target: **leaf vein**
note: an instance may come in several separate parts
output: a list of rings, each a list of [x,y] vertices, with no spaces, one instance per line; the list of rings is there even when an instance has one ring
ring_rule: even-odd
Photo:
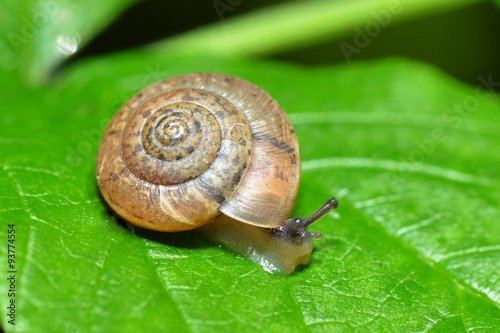
[[[337,168],[356,168],[379,169],[398,172],[407,169],[407,163],[393,160],[387,160],[367,158],[341,157],[336,157],[334,158],[327,158],[314,160],[310,160],[302,162],[302,170],[306,172],[320,169]],[[426,174],[452,181],[469,184],[485,186],[493,188],[494,182],[490,179],[485,177],[481,177],[464,173],[454,170],[426,164],[413,165],[414,169],[414,173]]]

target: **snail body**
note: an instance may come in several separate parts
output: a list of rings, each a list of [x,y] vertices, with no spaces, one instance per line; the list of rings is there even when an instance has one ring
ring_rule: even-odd
[[[239,78],[215,74],[186,74],[156,83],[140,91],[119,110],[106,129],[97,158],[97,181],[103,197],[117,215],[139,227],[166,232],[174,232],[200,228],[207,237],[224,244],[237,252],[246,252],[230,243],[237,243],[248,249],[248,242],[242,240],[233,242],[242,229],[257,230],[253,237],[259,245],[266,242],[275,243],[279,232],[272,232],[284,226],[293,207],[300,182],[300,161],[297,138],[287,117],[276,101],[258,87]],[[312,233],[306,233],[311,250],[307,249],[307,260],[312,248]],[[231,237],[219,227],[237,231]],[[278,262],[271,267],[282,266]],[[253,233],[247,230],[242,234]]]

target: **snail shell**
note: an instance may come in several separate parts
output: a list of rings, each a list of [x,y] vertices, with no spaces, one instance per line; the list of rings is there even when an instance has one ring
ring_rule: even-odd
[[[122,217],[140,227],[161,231],[179,231],[193,229],[212,221],[221,213],[243,222],[262,227],[279,227],[288,216],[293,206],[299,185],[300,165],[297,138],[284,112],[268,94],[253,84],[238,78],[213,74],[189,74],[168,79],[152,85],[137,94],[121,108],[106,130],[97,159],[97,175],[102,194],[113,210]]]
[[[222,221],[228,219],[264,229],[282,227],[290,214],[297,194],[300,177],[300,161],[297,138],[287,117],[276,101],[260,88],[239,78],[215,74],[188,74],[167,79],[152,85],[139,92],[120,109],[106,129],[97,158],[97,180],[103,197],[116,214],[137,226],[148,229],[171,232],[194,229],[209,223],[223,215]],[[267,239],[269,233],[258,231]]]

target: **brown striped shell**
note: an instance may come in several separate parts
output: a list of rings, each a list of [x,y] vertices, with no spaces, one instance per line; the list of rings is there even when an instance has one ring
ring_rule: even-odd
[[[242,222],[260,227],[273,228],[281,226],[288,217],[292,209],[298,189],[300,172],[300,162],[297,138],[287,117],[276,101],[260,88],[239,78],[215,74],[188,74],[167,79],[152,85],[139,92],[120,109],[107,127],[97,158],[97,179],[103,197],[118,215],[140,227],[161,231],[179,231],[193,229],[210,222],[222,214]]]

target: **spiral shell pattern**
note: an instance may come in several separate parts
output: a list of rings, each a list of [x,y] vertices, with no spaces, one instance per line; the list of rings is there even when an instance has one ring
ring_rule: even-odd
[[[141,227],[163,231],[175,231],[188,230],[210,222],[222,213],[246,223],[268,227],[278,227],[288,216],[292,208],[298,187],[300,168],[297,140],[286,115],[272,98],[258,87],[238,78],[214,74],[189,74],[168,79],[152,85],[139,92],[119,110],[107,128],[99,152],[97,163],[97,173],[98,183],[104,198],[118,215]]]

